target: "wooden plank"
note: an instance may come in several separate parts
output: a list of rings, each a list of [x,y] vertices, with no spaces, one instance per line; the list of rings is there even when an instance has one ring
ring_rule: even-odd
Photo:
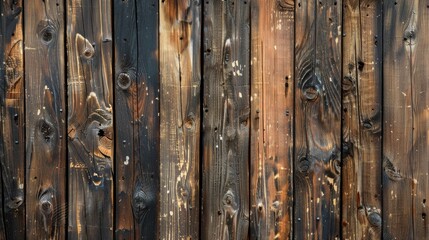
[[[252,31],[251,66],[251,147],[250,151],[251,175],[251,202],[250,229],[251,239],[292,239],[292,210],[293,202],[292,198],[293,188],[292,170],[293,162],[293,131],[294,95],[294,1],[257,0],[252,1],[251,11],[252,15],[251,24]]]
[[[159,5],[158,0],[144,0],[142,1],[136,1],[137,25],[137,64],[138,68],[137,79],[137,117],[139,143],[135,149],[136,163],[134,169],[133,194],[132,203],[135,220],[138,225],[136,232],[136,236],[145,239],[158,239],[158,224],[159,217],[158,213],[159,169],[159,135],[160,131],[159,114],[159,93],[160,89],[159,76],[158,46],[159,22]]]
[[[1,24],[2,46],[1,55],[2,70],[0,73],[0,93],[1,111],[0,116],[2,128],[0,126],[0,152],[2,152],[2,156],[0,156],[2,176],[2,195],[4,218],[5,236],[12,236],[18,239],[25,239],[25,207],[24,203],[25,159],[25,136],[24,121],[25,117],[24,106],[24,74],[23,69],[24,65],[23,50],[22,9],[22,2],[8,0],[1,3]]]
[[[43,1],[24,0],[24,15],[25,57],[27,64],[25,71],[26,139],[26,239],[60,239],[65,238],[66,225],[65,221],[66,175],[65,167],[66,162],[65,119],[65,96],[64,27],[64,6],[62,1],[47,0]]]
[[[114,12],[115,62],[115,109],[116,122],[115,135],[117,139],[115,146],[116,165],[115,170],[115,184],[116,188],[115,193],[115,216],[116,222],[115,237],[118,239],[136,239],[135,230],[138,226],[133,215],[132,201],[133,193],[134,174],[137,156],[134,154],[139,142],[137,119],[137,90],[136,79],[138,67],[137,64],[137,45],[136,12],[135,1],[129,1],[115,0],[113,8]]]
[[[73,239],[113,239],[113,165],[112,161],[113,155],[113,142],[114,138],[112,113],[113,96],[111,66],[112,62],[111,6],[109,1],[99,0],[95,1],[87,0],[69,0],[67,4],[67,11],[68,75],[68,139],[69,161],[69,219],[68,238]]]
[[[199,239],[199,216],[200,212],[199,203],[200,194],[199,190],[200,140],[200,98],[201,72],[200,68],[201,62],[201,1],[194,1],[171,0],[173,1],[161,1],[160,6],[160,74],[161,78],[160,127],[160,213],[160,239]]]
[[[382,227],[381,212],[382,200],[381,179],[380,175],[382,164],[381,139],[382,133],[382,102],[382,78],[382,2],[371,0],[366,1],[346,0],[344,4],[343,71],[342,88],[343,104],[343,153],[342,158],[343,162],[342,175],[342,239],[380,239]]]
[[[246,239],[248,234],[249,214],[249,144],[250,106],[249,102],[250,86],[249,54],[250,46],[250,1],[243,0],[209,1],[204,2],[204,55],[203,84],[204,88],[203,101],[204,116],[203,123],[202,213],[202,239]]]
[[[294,181],[295,185],[294,238],[299,239],[317,239],[340,238],[340,164],[341,154],[340,149],[341,139],[341,81],[341,11],[342,1],[334,0],[326,1],[298,1],[295,12],[296,21],[295,28],[295,46],[296,50],[295,67],[295,75],[297,80],[295,104],[295,162]]]
[[[384,108],[384,116],[383,147],[384,151],[383,176],[384,195],[383,200],[384,238],[399,239],[425,239],[429,237],[426,201],[429,197],[429,189],[428,179],[429,165],[427,158],[429,152],[427,138],[429,126],[427,107],[429,103],[427,90],[429,86],[427,79],[429,72],[427,68],[429,44],[426,39],[429,34],[429,15],[426,1],[407,1],[401,0],[395,1],[391,0],[384,3],[384,22],[386,27],[384,31]]]

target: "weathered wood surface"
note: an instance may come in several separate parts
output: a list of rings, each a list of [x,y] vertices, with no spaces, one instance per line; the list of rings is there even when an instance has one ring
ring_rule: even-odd
[[[382,227],[381,213],[382,201],[381,179],[382,155],[381,148],[382,122],[382,48],[383,44],[382,19],[382,2],[370,0],[366,1],[346,0],[344,4],[343,39],[343,75],[342,84],[343,110],[342,114],[343,118],[342,169],[342,233],[343,239],[380,239]]]
[[[25,160],[25,129],[24,122],[25,118],[24,103],[24,72],[22,14],[22,1],[13,1],[9,0],[0,2],[1,21],[0,32],[1,38],[0,54],[1,52],[0,88],[0,166],[2,178],[2,192],[1,196],[3,216],[4,222],[4,237],[14,237],[22,240],[25,236],[25,206],[24,202]]]
[[[294,235],[295,239],[317,239],[340,238],[340,198],[341,122],[341,38],[342,0],[329,0],[327,1],[298,1],[295,12],[295,48],[296,53],[295,64],[296,87],[295,108],[295,169],[294,173],[295,199]]]
[[[200,147],[200,120],[201,52],[201,10],[202,2],[197,0],[184,1],[180,0],[168,0],[160,3],[160,77],[161,84],[160,127],[160,214],[160,239],[199,239],[199,219],[200,209],[199,205],[200,195],[199,187]]]
[[[246,239],[248,234],[249,216],[249,168],[248,164],[250,112],[249,96],[250,90],[250,61],[249,57],[250,43],[250,2],[245,0],[235,1],[206,1],[204,5],[204,55],[203,84],[204,88],[203,99],[203,147],[202,202],[202,239]]]
[[[251,187],[250,239],[292,239],[292,233],[293,179],[292,175],[293,159],[293,130],[294,94],[294,1],[260,0],[253,0],[251,8],[251,46],[251,131],[250,159]]]
[[[112,58],[111,7],[109,1],[99,0],[94,1],[86,0],[68,0],[67,5],[67,29],[68,77],[67,81],[68,91],[68,135],[69,177],[68,188],[69,192],[68,209],[68,238],[73,239],[113,239],[113,143],[114,139],[113,126],[113,120]]]
[[[397,239],[425,239],[429,237],[426,201],[429,197],[429,179],[428,175],[429,167],[428,155],[429,151],[428,135],[429,123],[428,118],[429,88],[428,77],[429,71],[427,66],[429,59],[427,55],[429,48],[427,37],[429,33],[429,13],[427,1],[418,1],[390,0],[384,2],[384,34],[384,108],[383,147],[384,151],[383,168],[383,220],[384,238]]]
[[[26,140],[26,202],[26,235],[28,239],[60,239],[65,237],[66,229],[65,212],[66,204],[66,129],[65,122],[66,118],[65,107],[65,82],[64,7],[63,2],[50,0],[40,1],[24,0],[24,13],[25,59],[28,64],[25,68]]]

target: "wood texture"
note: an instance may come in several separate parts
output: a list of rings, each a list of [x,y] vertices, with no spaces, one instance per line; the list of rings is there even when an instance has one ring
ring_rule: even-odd
[[[295,64],[295,74],[297,81],[295,103],[295,166],[294,177],[295,188],[294,225],[294,239],[317,239],[340,238],[340,198],[341,122],[341,21],[341,11],[342,1],[329,0],[327,1],[298,1],[295,9],[295,49],[296,53]]]
[[[248,234],[249,212],[249,147],[250,104],[249,102],[250,86],[249,52],[250,48],[250,2],[245,0],[234,1],[229,0],[225,1],[205,1],[204,8],[204,55],[203,84],[204,88],[203,99],[203,140],[202,209],[202,239],[246,239]]]
[[[113,111],[112,66],[112,39],[110,14],[111,10],[110,2],[102,0],[93,1],[87,0],[80,0],[74,1],[68,0],[67,8],[68,77],[67,81],[68,91],[68,142],[69,164],[69,201],[68,235],[69,239],[113,239],[113,143],[114,139],[113,126]]]
[[[344,239],[380,239],[382,227],[381,211],[382,203],[381,176],[382,158],[381,146],[382,126],[382,43],[382,2],[370,0],[365,1],[345,0],[344,5],[343,67],[342,92],[343,102],[343,129],[342,158],[343,162],[342,175],[342,230]]]
[[[117,140],[115,146],[115,174],[116,187],[115,196],[115,214],[116,224],[115,237],[118,239],[135,239],[139,237],[135,235],[138,223],[133,216],[133,210],[132,206],[133,194],[134,173],[138,156],[135,154],[138,148],[139,143],[138,128],[138,118],[137,113],[138,101],[136,80],[138,67],[137,64],[137,49],[136,8],[135,1],[130,1],[114,0],[114,36],[115,72],[114,85],[115,83],[115,114],[116,118],[115,127],[115,135]]]
[[[24,101],[24,72],[22,16],[22,2],[9,0],[1,2],[1,22],[0,31],[2,36],[0,53],[2,54],[0,62],[2,63],[0,74],[0,117],[1,121],[0,134],[0,157],[2,176],[2,206],[4,213],[4,231],[5,237],[14,237],[18,239],[25,239],[25,206],[24,202],[25,160],[25,129],[24,122],[25,118]]]
[[[294,104],[294,1],[259,0],[251,2],[251,25],[252,39],[251,46],[251,147],[250,153],[251,175],[251,204],[250,227],[251,239],[292,239],[292,211],[293,201],[292,197],[293,189],[292,171],[293,161],[293,126]]]
[[[160,141],[160,239],[199,239],[199,216],[200,212],[199,203],[200,194],[199,190],[200,142],[200,117],[201,53],[201,2],[193,0],[186,1],[178,0],[169,0],[160,2],[160,74],[161,78]]]
[[[429,127],[428,114],[428,107],[429,99],[427,91],[429,87],[427,79],[429,72],[427,67],[429,44],[426,39],[429,32],[429,13],[426,1],[407,1],[401,0],[395,1],[391,0],[384,3],[384,35],[384,120],[383,135],[384,141],[383,146],[384,152],[383,173],[383,220],[384,238],[397,239],[425,239],[429,238],[426,201],[429,197],[428,173],[429,169],[428,154],[428,131]]]
[[[50,0],[40,1],[24,0],[24,13],[25,59],[28,64],[25,69],[26,129],[26,235],[27,239],[58,239],[65,238],[66,225],[65,218],[66,181],[65,174],[66,161],[65,114],[65,98],[64,23],[64,9],[63,2]]]

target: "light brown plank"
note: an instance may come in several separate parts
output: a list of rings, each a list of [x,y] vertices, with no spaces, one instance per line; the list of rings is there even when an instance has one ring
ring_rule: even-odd
[[[60,239],[65,238],[66,226],[65,218],[66,200],[66,162],[65,89],[64,32],[64,6],[62,1],[47,0],[42,1],[24,0],[24,17],[25,54],[26,64],[25,72],[26,126],[26,194],[26,239]]]
[[[368,0],[364,1],[346,0],[344,4],[343,71],[342,87],[343,93],[343,143],[342,194],[342,213],[343,239],[381,239],[382,222],[381,215],[382,199],[381,180],[382,154],[381,150],[382,122],[382,42],[382,5],[381,1]]]
[[[200,109],[201,61],[200,57],[201,45],[201,1],[195,1],[170,0],[160,2],[160,74],[161,78],[160,113],[160,203],[160,239],[199,239],[199,216],[200,212],[199,203],[200,194],[199,190],[200,142]]]
[[[293,157],[293,131],[294,95],[294,1],[260,0],[251,1],[252,14],[251,25],[252,32],[251,69],[251,150],[250,154],[251,174],[251,202],[250,229],[251,239],[292,239],[292,233],[293,179],[292,175]]]

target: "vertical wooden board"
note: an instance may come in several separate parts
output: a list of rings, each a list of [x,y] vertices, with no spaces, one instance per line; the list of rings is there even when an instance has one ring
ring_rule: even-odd
[[[6,236],[12,236],[19,239],[25,238],[25,206],[24,202],[25,160],[25,136],[24,121],[25,117],[24,106],[24,74],[23,69],[24,65],[23,50],[22,13],[22,2],[8,0],[1,3],[1,24],[2,46],[1,55],[2,70],[0,74],[0,93],[1,111],[0,116],[2,128],[0,126],[0,150],[3,154],[0,156],[3,185],[2,183],[3,192],[2,196],[4,216],[5,232]]]
[[[346,0],[343,7],[344,20],[343,53],[343,74],[342,85],[343,107],[343,115],[342,196],[342,239],[380,239],[382,227],[381,212],[382,200],[381,179],[380,175],[382,164],[381,139],[382,132],[381,123],[382,111],[381,97],[382,85],[382,2],[370,0],[366,1]]]
[[[428,173],[429,167],[427,159],[428,151],[427,133],[429,128],[427,107],[429,100],[427,92],[428,86],[427,77],[429,73],[427,68],[429,44],[427,43],[429,14],[426,1],[390,1],[384,3],[384,17],[385,27],[384,36],[386,40],[384,44],[384,108],[384,157],[383,200],[384,238],[399,239],[428,239],[428,224],[426,204],[428,197]]]
[[[27,239],[60,239],[65,238],[65,208],[66,188],[65,167],[66,162],[65,119],[65,96],[64,85],[65,81],[64,42],[64,7],[62,1],[47,0],[43,1],[24,0],[24,15],[25,57],[27,64],[25,71],[26,127],[26,235]]]
[[[384,25],[383,60],[384,78],[383,83],[384,87],[383,142],[383,237],[394,239],[413,239],[413,209],[410,205],[413,201],[413,191],[414,185],[412,177],[413,161],[411,157],[413,145],[412,91],[411,70],[411,50],[412,46],[409,38],[414,30],[416,21],[413,17],[413,1],[397,0],[384,1]]]
[[[250,227],[251,239],[292,239],[292,207],[293,203],[292,194],[293,135],[294,91],[294,1],[256,0],[251,2],[251,30],[252,37],[251,60],[251,146],[250,152],[251,176],[251,204]]]
[[[301,239],[318,238],[322,239],[333,238],[340,238],[340,178],[341,112],[341,11],[342,1],[334,0],[326,1],[298,1],[295,13],[296,20],[295,29],[296,33],[295,37],[296,43],[295,75],[297,79],[295,105],[295,172],[294,176],[295,190],[295,212],[294,238]]]
[[[249,54],[250,46],[250,1],[242,0],[234,1],[230,0],[222,1],[207,0],[204,4],[204,56],[203,83],[204,89],[203,106],[204,112],[203,129],[202,210],[201,218],[202,230],[202,239],[246,239],[248,234],[249,214],[249,144],[250,106],[249,102],[250,86]]]
[[[138,227],[135,232],[138,237],[144,239],[154,239],[158,238],[159,229],[157,228],[159,219],[158,209],[159,175],[159,135],[160,131],[159,114],[159,63],[158,58],[159,10],[158,0],[145,0],[141,1],[136,1],[137,15],[137,61],[138,65],[137,80],[137,104],[138,144],[135,148],[136,164],[134,168],[133,196],[132,203],[135,221]]]
[[[160,2],[160,73],[161,79],[160,100],[160,182],[160,239],[199,239],[199,216],[200,212],[199,203],[199,172],[200,154],[199,150],[200,140],[200,96],[201,72],[200,68],[201,34],[201,1],[166,0]]]
[[[137,47],[136,10],[135,1],[129,1],[115,0],[113,8],[114,12],[114,33],[115,39],[114,43],[115,59],[115,126],[116,145],[115,154],[116,158],[115,165],[115,184],[116,188],[115,193],[115,217],[116,221],[115,230],[115,237],[118,239],[135,239],[135,220],[133,216],[132,204],[134,175],[137,157],[134,153],[136,146],[138,146],[137,103],[137,87],[136,83],[137,67]]]
[[[114,135],[112,125],[113,99],[111,59],[112,46],[111,25],[111,7],[109,1],[99,0],[95,1],[85,0],[68,1],[67,6],[68,80],[68,136],[69,170],[69,221],[68,236],[72,239],[113,239],[113,233],[113,162],[113,139]]]

